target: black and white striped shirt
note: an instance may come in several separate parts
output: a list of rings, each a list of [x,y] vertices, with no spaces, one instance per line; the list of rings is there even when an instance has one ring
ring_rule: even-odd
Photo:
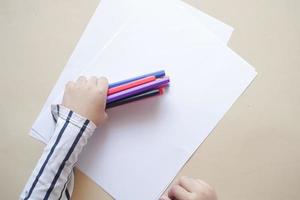
[[[33,199],[37,200],[42,199],[44,200],[51,199],[70,199],[70,196],[73,190],[74,179],[73,168],[78,159],[78,157],[83,148],[87,143],[88,138],[92,135],[96,127],[94,123],[72,111],[60,105],[53,105],[51,109],[56,125],[55,132],[46,146],[40,159],[39,160],[20,197],[21,200]]]

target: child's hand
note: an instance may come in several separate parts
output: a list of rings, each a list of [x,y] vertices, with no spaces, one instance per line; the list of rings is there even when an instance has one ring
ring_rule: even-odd
[[[107,115],[105,111],[108,85],[108,82],[106,78],[100,77],[102,78],[90,77],[88,80],[86,77],[80,76],[76,82],[71,81],[67,83],[64,94],[63,99],[62,105],[77,113],[86,118],[92,121],[97,127],[103,124],[107,117]]]
[[[217,198],[216,194],[214,190],[211,186],[204,182],[199,179],[195,179],[187,177],[182,177],[169,189],[168,194],[161,197],[160,200],[217,200]]]

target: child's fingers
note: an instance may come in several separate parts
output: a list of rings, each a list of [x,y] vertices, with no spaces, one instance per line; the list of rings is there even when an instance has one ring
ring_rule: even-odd
[[[159,200],[172,200],[166,195],[162,195],[164,196],[161,196]]]
[[[88,83],[92,85],[97,85],[98,78],[94,76],[92,76],[88,79]]]
[[[210,194],[216,197],[215,189],[207,183],[199,179],[196,179],[197,182],[200,186],[202,190],[206,191]]]
[[[87,78],[83,76],[80,76],[77,80],[76,82],[79,84],[83,84],[87,82]]]
[[[71,81],[67,82],[67,83],[65,87],[65,89],[66,89],[70,90],[74,88],[75,84],[75,82]]]
[[[191,178],[184,176],[182,177],[178,180],[178,184],[188,191],[189,192],[191,192],[196,191],[199,186],[199,183],[195,180]]]
[[[107,94],[108,86],[108,82],[107,78],[103,77],[101,77],[97,79],[97,87],[99,88],[100,92],[104,92],[102,93]]]
[[[200,179],[194,179],[198,182],[197,183],[204,187],[212,187],[210,185]]]
[[[170,190],[169,189],[168,196],[171,198],[175,198],[177,200],[184,200],[191,199],[192,193],[190,193],[182,187],[179,185],[173,185]]]

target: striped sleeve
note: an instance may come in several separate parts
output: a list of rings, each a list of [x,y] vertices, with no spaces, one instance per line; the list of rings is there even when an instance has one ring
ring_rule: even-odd
[[[93,133],[96,128],[93,122],[60,105],[54,105],[52,108],[52,114],[56,122],[55,132],[46,146],[39,160],[20,197],[20,199],[41,199],[45,200],[50,199],[69,199],[72,188],[69,186],[73,184],[73,168],[78,159],[78,157],[84,146],[86,145],[89,138]]]

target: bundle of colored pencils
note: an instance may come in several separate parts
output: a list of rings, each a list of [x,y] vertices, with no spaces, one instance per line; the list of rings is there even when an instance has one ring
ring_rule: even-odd
[[[169,77],[165,77],[165,70],[155,72],[151,73],[128,79],[120,81],[115,83],[109,84],[106,108],[110,108],[128,103],[139,100],[154,96],[163,94],[164,90],[169,84]]]

